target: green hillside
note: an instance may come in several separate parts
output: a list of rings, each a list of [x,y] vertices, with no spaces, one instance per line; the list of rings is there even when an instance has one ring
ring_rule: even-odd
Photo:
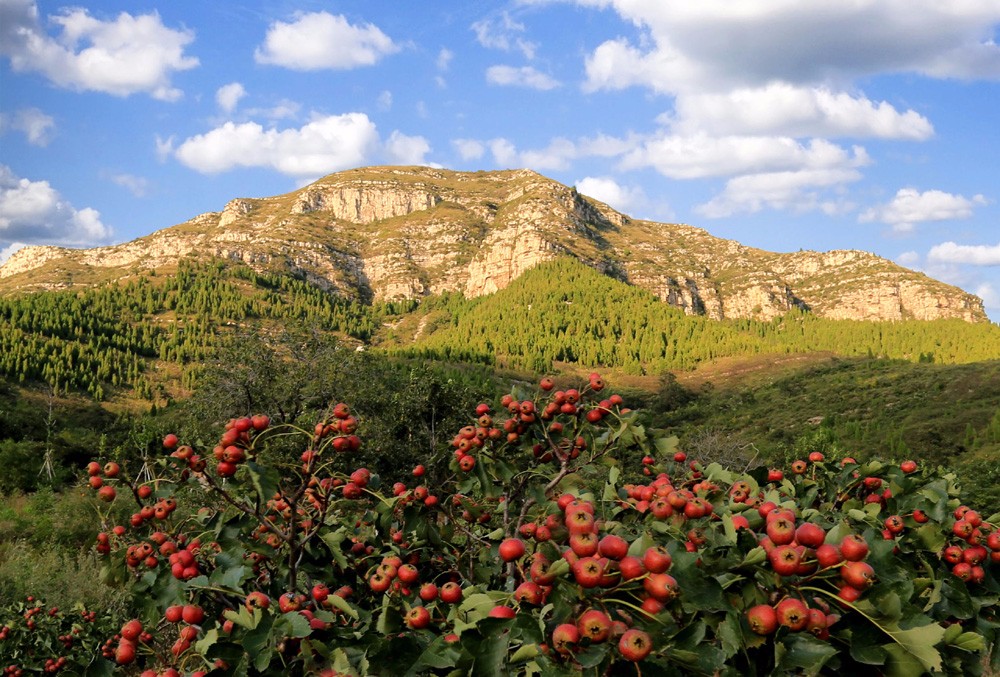
[[[769,321],[745,320],[714,321],[701,316],[688,316],[645,291],[599,273],[568,257],[538,266],[496,294],[471,300],[453,294],[375,306],[346,300],[290,275],[258,273],[241,264],[184,260],[173,274],[146,272],[122,282],[76,291],[51,291],[0,298],[0,374],[14,382],[45,382],[60,393],[83,392],[98,400],[117,397],[159,402],[187,394],[195,385],[200,364],[228,342],[234,328],[252,326],[279,328],[289,323],[314,326],[352,342],[402,356],[483,363],[540,372],[552,370],[554,361],[610,369],[626,374],[655,374],[692,369],[700,364],[727,357],[828,351],[844,356],[867,356],[953,365],[1000,358],[1000,327],[987,323],[969,323],[957,320],[886,322],[827,320],[800,311]]]

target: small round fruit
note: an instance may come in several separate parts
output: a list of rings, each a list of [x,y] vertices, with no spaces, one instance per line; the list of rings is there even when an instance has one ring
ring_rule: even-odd
[[[747,620],[751,630],[755,633],[761,635],[769,635],[776,631],[778,624],[777,615],[775,609],[771,605],[765,604],[760,604],[748,610],[746,614]]]
[[[618,648],[623,658],[628,661],[635,662],[642,661],[651,653],[653,646],[650,636],[645,632],[635,628],[631,628],[624,633],[620,638]]]
[[[508,562],[518,559],[523,556],[526,550],[524,542],[518,538],[508,538],[501,543],[499,547],[499,555],[503,561]]]

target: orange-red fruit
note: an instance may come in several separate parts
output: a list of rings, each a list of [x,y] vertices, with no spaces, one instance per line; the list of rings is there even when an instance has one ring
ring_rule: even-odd
[[[619,640],[618,648],[623,658],[629,661],[636,662],[643,660],[651,653],[653,646],[650,636],[645,632],[635,628],[631,628],[624,633]]]
[[[523,541],[518,538],[508,538],[501,543],[499,547],[499,555],[503,561],[508,562],[518,559],[524,555],[526,549]]]

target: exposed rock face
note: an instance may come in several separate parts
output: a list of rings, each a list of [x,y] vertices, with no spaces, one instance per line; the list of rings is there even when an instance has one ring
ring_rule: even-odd
[[[241,261],[258,269],[294,271],[321,287],[366,301],[415,298],[450,291],[472,296],[494,293],[540,262],[564,255],[573,256],[603,272],[643,288],[687,313],[711,317],[771,319],[797,307],[829,318],[882,320],[956,318],[974,322],[986,319],[981,299],[863,251],[770,253],[711,236],[697,227],[634,220],[532,171],[460,172],[414,167],[360,169],[334,174],[293,193],[265,198],[231,200],[222,210],[120,245],[84,250],[26,246],[0,268],[0,292],[97,283],[129,275],[139,269],[172,267],[181,256],[198,255]]]

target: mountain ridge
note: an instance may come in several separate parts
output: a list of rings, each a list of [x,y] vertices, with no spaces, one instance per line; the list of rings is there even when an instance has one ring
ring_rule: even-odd
[[[0,293],[85,286],[129,277],[141,271],[173,268],[179,258],[188,254],[241,261],[261,271],[293,273],[337,294],[365,302],[411,299],[453,291],[472,298],[496,292],[538,264],[567,254],[616,279],[641,287],[686,313],[718,319],[741,318],[771,319],[797,308],[826,318],[863,320],[960,319],[970,322],[987,321],[980,298],[864,251],[772,253],[713,236],[698,227],[634,219],[531,170],[461,172],[423,167],[368,167],[331,174],[296,191],[270,197],[233,199],[219,212],[209,212],[126,243],[90,249],[25,246],[0,267]]]

